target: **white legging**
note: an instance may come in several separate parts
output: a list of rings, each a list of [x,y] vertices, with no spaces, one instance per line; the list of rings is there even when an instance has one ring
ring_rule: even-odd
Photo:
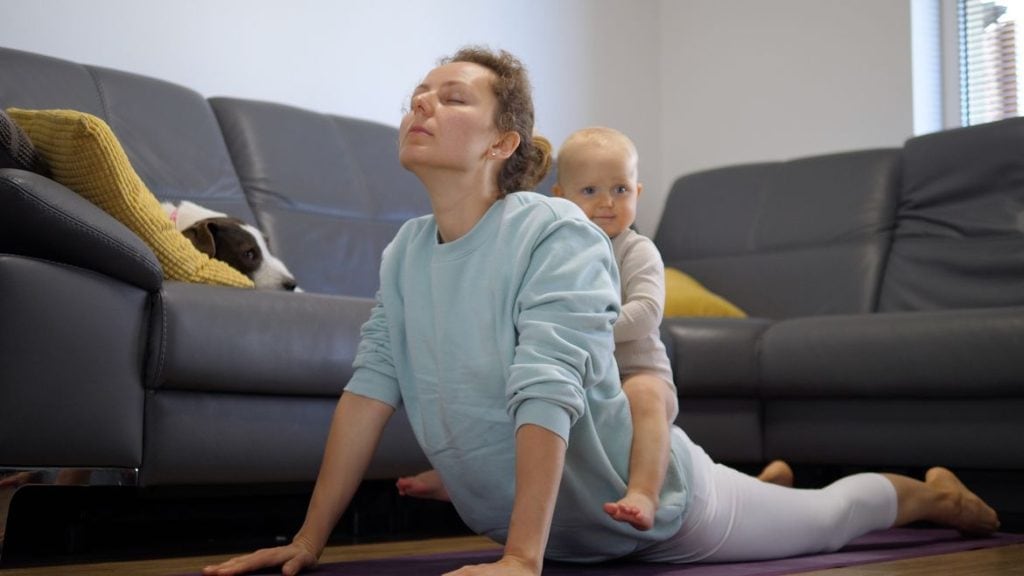
[[[837,550],[853,539],[869,531],[891,527],[897,515],[897,498],[895,488],[890,481],[880,474],[858,474],[844,478],[822,489],[792,489],[768,483],[714,462],[678,428],[673,428],[673,443],[684,442],[691,454],[693,498],[681,528],[672,538],[642,550],[636,557],[644,561],[680,563],[701,562],[727,562],[772,559]]]

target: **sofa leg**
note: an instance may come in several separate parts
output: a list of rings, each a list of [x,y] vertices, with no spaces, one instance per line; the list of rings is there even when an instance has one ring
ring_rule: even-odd
[[[0,564],[2,564],[4,544],[7,532],[7,525],[10,507],[16,493],[24,487],[45,485],[62,486],[138,486],[138,469],[104,468],[0,468]]]

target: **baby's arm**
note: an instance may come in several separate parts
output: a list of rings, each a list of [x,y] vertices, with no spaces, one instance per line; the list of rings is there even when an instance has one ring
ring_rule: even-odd
[[[645,337],[658,330],[663,315],[665,298],[664,269],[660,254],[651,241],[645,239],[644,242],[636,244],[624,258],[620,269],[623,297],[622,308],[614,327],[614,335],[616,343],[635,340]]]

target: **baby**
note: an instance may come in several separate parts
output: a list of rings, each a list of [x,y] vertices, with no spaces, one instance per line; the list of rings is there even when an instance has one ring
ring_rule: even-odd
[[[678,412],[678,402],[668,357],[659,334],[665,301],[664,270],[661,256],[653,242],[632,229],[643,184],[638,182],[638,153],[632,141],[622,133],[609,128],[595,127],[580,130],[569,136],[557,154],[558,169],[553,194],[571,200],[610,237],[619,271],[621,286],[621,313],[614,326],[615,353],[624,392],[628,398],[633,424],[629,476],[626,494],[618,501],[604,504],[605,511],[615,519],[629,523],[641,531],[652,528],[669,456],[670,428]]]

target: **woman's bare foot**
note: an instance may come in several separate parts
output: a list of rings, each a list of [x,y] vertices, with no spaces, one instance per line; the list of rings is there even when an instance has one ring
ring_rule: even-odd
[[[657,508],[657,503],[646,495],[636,492],[628,492],[625,496],[617,502],[604,504],[604,509],[613,519],[628,523],[638,530],[643,531],[650,530],[654,524],[654,515]]]
[[[986,535],[995,532],[1000,526],[997,513],[979,497],[968,489],[950,470],[940,467],[934,467],[927,471],[925,477],[925,484],[939,491],[950,495],[952,504],[949,508],[948,514],[944,514],[934,521],[956,528],[964,534],[975,535]]]
[[[439,474],[434,469],[421,473],[415,476],[398,478],[396,486],[400,495],[425,499],[430,499],[442,501],[450,501],[449,495],[445,487]]]
[[[794,483],[794,474],[790,466],[784,460],[774,460],[768,464],[758,476],[758,479],[764,482],[771,483],[787,487],[793,487]]]

